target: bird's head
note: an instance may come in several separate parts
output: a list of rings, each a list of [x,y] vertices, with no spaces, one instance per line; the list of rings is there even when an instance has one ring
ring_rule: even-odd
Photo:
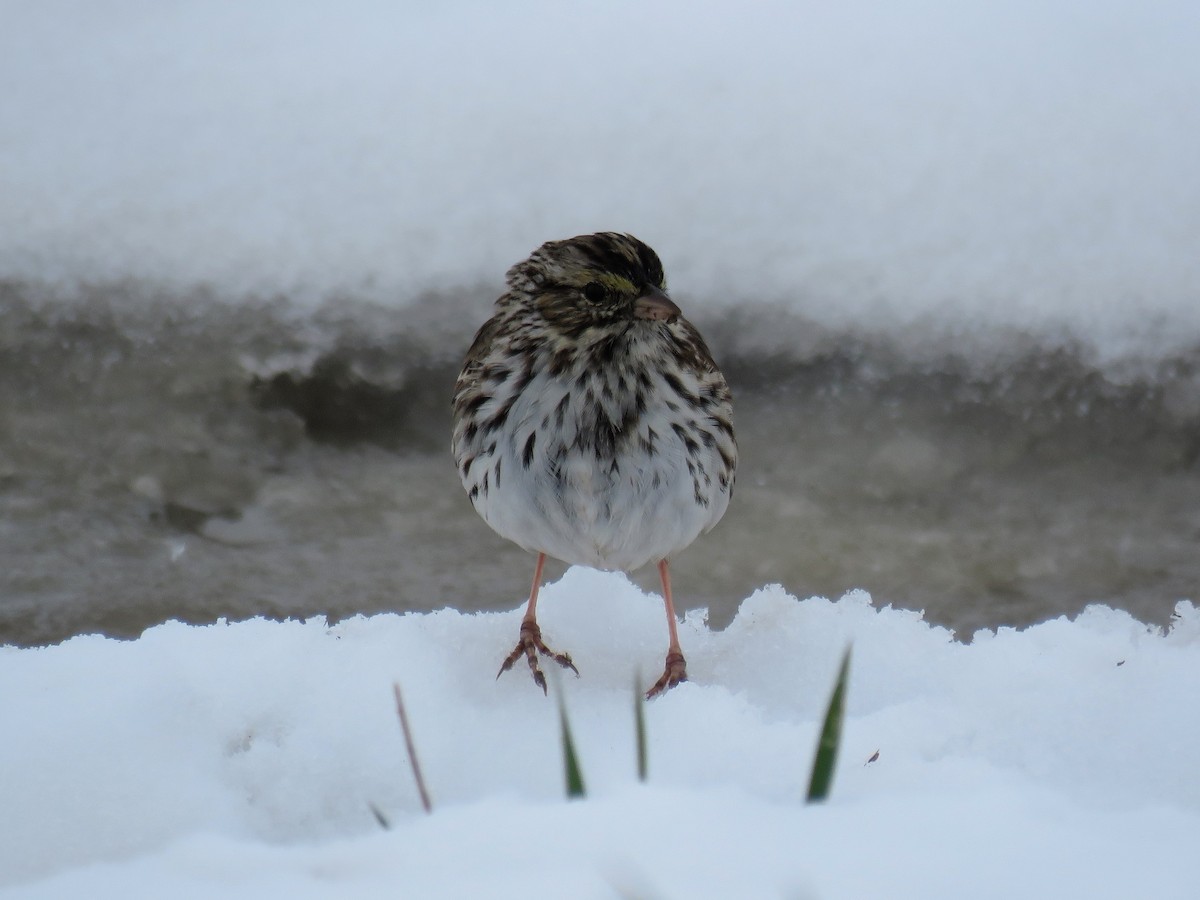
[[[534,305],[550,325],[564,335],[578,335],[590,327],[624,326],[637,321],[674,321],[682,312],[667,296],[662,265],[657,255],[650,247],[631,235],[604,232],[544,243],[526,259],[509,270],[506,277],[511,293]]]

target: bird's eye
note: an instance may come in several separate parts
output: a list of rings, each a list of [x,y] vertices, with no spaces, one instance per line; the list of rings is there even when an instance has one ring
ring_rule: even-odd
[[[584,297],[589,301],[595,303],[602,301],[606,295],[606,291],[603,285],[598,282],[594,281],[585,285],[583,289]]]

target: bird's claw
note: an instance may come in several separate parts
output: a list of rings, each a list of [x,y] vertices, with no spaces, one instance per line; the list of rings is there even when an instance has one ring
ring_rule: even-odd
[[[661,695],[671,688],[687,680],[686,662],[682,653],[678,651],[670,651],[666,657],[664,673],[659,679],[646,693],[646,699],[649,700]]]
[[[548,657],[564,668],[568,668],[578,676],[579,672],[568,654],[555,652],[546,646],[541,637],[540,628],[534,620],[524,620],[521,625],[518,643],[512,652],[505,658],[498,673],[497,678],[512,667],[523,654],[530,668],[534,682],[547,694],[547,685],[545,677],[538,665],[538,657],[539,653]]]

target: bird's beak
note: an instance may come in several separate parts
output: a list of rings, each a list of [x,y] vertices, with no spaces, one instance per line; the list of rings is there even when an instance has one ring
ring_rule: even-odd
[[[652,285],[647,285],[634,304],[634,314],[635,318],[646,320],[672,322],[681,315],[681,310],[662,290]]]

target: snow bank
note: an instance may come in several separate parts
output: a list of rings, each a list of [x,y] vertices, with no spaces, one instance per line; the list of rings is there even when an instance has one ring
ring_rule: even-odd
[[[1190,350],[1200,326],[1199,230],[1200,58],[1194,51],[1198,7],[1190,0],[1072,2],[759,3],[616,2],[599,5],[380,2],[89,3],[49,0],[8,9],[0,41],[0,84],[11,84],[0,113],[0,276],[74,285],[135,278],[177,292],[208,285],[218,296],[281,295],[300,301],[355,296],[401,305],[422,293],[496,287],[506,267],[546,239],[607,228],[633,231],[662,253],[674,288],[690,307],[777,303],[834,330],[866,327],[971,336],[1012,329],[1094,345],[1101,356]]]
[[[563,679],[590,797],[580,803],[563,800],[555,708],[520,670],[495,679],[498,662],[515,640],[520,614],[436,613],[361,617],[339,623],[250,621],[201,627],[164,623],[131,643],[84,636],[50,648],[0,650],[0,771],[5,772],[0,837],[0,896],[256,897],[695,896],[935,897],[1043,895],[1185,897],[1200,883],[1200,783],[1186,774],[1200,737],[1200,611],[1184,602],[1166,635],[1106,607],[1018,631],[981,632],[966,646],[911,612],[874,608],[866,594],[800,601],[775,586],[748,597],[728,630],[713,633],[693,614],[680,631],[693,680],[647,707],[651,777],[644,787],[635,780],[631,699],[635,670],[645,683],[661,666],[665,637],[660,603],[620,576],[574,568],[543,592],[542,627],[550,644],[571,651],[583,677]],[[843,751],[830,803],[810,808],[801,803],[819,722],[841,650],[852,640],[854,650]],[[392,705],[392,681],[402,684],[436,810],[430,818],[420,812]],[[380,831],[368,804],[392,819],[392,831]]]

